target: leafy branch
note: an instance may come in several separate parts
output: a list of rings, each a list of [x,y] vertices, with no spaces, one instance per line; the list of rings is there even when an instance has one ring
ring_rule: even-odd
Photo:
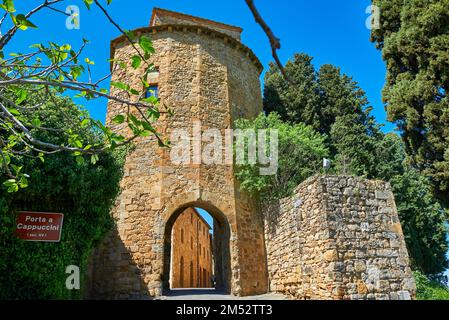
[[[105,88],[101,87],[102,83],[109,78],[120,68],[144,69],[141,81],[145,92],[149,86],[146,80],[148,74],[155,67],[148,61],[154,52],[151,40],[144,35],[137,37],[130,32],[126,32],[118,25],[100,2],[95,0],[82,0],[88,9],[93,5],[97,6],[110,23],[116,27],[128,40],[136,54],[127,61],[116,61],[110,73],[98,79],[92,79],[92,68],[96,63],[88,58],[80,59],[88,42],[85,39],[79,49],[75,51],[70,44],[42,43],[31,45],[28,53],[12,52],[6,58],[4,53],[9,51],[7,47],[12,41],[17,32],[39,27],[30,20],[39,12],[47,10],[57,14],[68,15],[55,5],[62,4],[65,0],[44,0],[36,7],[25,13],[17,13],[13,0],[2,0],[0,7],[4,12],[0,21],[0,32],[9,20],[11,26],[0,38],[0,168],[9,179],[3,183],[10,193],[27,186],[27,176],[17,164],[25,157],[38,158],[43,162],[45,155],[61,152],[69,152],[75,156],[77,163],[82,164],[85,156],[90,156],[92,163],[96,162],[100,153],[126,145],[140,137],[154,136],[162,147],[166,145],[154,127],[155,123],[163,112],[159,111],[159,100],[154,97],[146,97],[141,88],[137,89],[124,82],[111,82],[112,86],[118,89],[117,94],[112,94]],[[126,137],[117,134],[99,121],[93,119],[81,108],[73,106],[78,113],[77,122],[69,121],[65,127],[57,128],[41,126],[45,116],[45,107],[51,100],[57,109],[59,99],[66,93],[89,100],[104,98],[124,105],[123,112],[113,119],[114,124],[126,124],[132,133]],[[81,139],[80,130],[90,130],[101,133],[104,141],[93,143]],[[58,143],[51,142],[60,137],[65,138]],[[105,4],[110,5],[111,0],[107,0]],[[67,111],[60,108],[62,114]]]

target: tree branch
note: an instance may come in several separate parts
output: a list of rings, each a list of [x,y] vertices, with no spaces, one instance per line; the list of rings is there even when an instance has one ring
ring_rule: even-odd
[[[7,43],[11,40],[12,36],[16,33],[19,28],[15,25],[14,26],[10,28],[2,38],[0,38],[0,50],[2,50]],[[53,4],[63,1],[64,0],[45,0],[45,2],[28,12],[25,16],[28,20],[28,18],[44,8],[45,8]]]
[[[62,81],[62,82],[47,80],[23,79],[11,79],[13,80],[0,81],[0,86],[10,85],[14,84],[18,84],[38,86],[40,85],[44,86],[65,88],[66,89],[81,92],[85,92],[102,97],[124,104],[130,105],[137,108],[152,108],[154,107],[140,102],[134,102],[127,100],[122,99],[118,97],[107,94],[87,87],[88,86],[93,87],[95,84],[85,83],[81,83],[69,81]]]
[[[110,22],[112,24],[123,34],[135,50],[142,60],[143,61],[148,65],[147,61],[135,45],[133,41],[129,36],[112,18],[107,11],[98,1],[99,0],[94,0],[95,3],[103,13]]]
[[[252,13],[254,17],[256,22],[260,25],[267,36],[269,40],[272,51],[272,55],[283,76],[288,82],[292,83],[291,79],[287,75],[284,67],[277,54],[277,52],[281,47],[280,38],[276,37],[274,33],[262,17],[257,9],[255,5],[254,0],[244,0]]]

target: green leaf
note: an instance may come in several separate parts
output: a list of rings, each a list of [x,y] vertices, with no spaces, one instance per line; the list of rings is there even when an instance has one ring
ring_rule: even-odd
[[[79,140],[74,140],[73,142],[74,146],[78,148],[82,148],[83,146],[82,142]]]
[[[159,103],[159,99],[153,96],[150,96],[150,97],[142,99],[142,101],[153,105],[157,105]]]
[[[150,83],[144,78],[142,78],[141,81],[145,88],[148,88],[150,85]]]
[[[121,142],[125,141],[125,137],[121,135],[113,135],[111,138],[111,140],[117,142],[117,143],[121,143]]]
[[[112,3],[112,0],[107,0],[107,3],[108,5]]]
[[[131,115],[130,113],[129,118],[131,121],[135,126],[139,126],[141,123],[132,113]]]
[[[19,166],[12,164],[11,166],[16,174],[17,175],[19,174],[23,167],[24,166]]]
[[[125,31],[126,36],[133,41],[136,39],[136,36],[134,32],[132,31]]]
[[[14,24],[22,30],[25,30],[29,28],[37,28],[37,26],[35,25],[24,16],[26,15],[21,14],[17,14],[19,15],[15,16],[12,14],[11,13],[11,17]]]
[[[121,124],[124,123],[125,119],[125,116],[123,115],[118,115],[114,117],[112,121],[117,124]]]
[[[22,89],[22,90],[19,91],[18,96],[15,102],[17,104],[15,105],[20,105],[22,102],[26,100],[27,96],[27,91]]]
[[[17,116],[21,115],[21,114],[17,109],[13,108],[8,108],[9,112],[14,115]]]
[[[121,82],[111,82],[111,86],[127,91],[129,91],[130,88],[129,85],[125,84]]]
[[[71,45],[69,44],[65,44],[59,48],[61,49],[59,50],[64,51],[71,51]]]
[[[28,187],[28,179],[24,176],[22,174],[22,176],[19,181],[19,186],[20,188],[24,188]]]
[[[4,180],[3,185],[8,186],[9,186],[16,183],[16,180],[14,179],[9,179],[5,181]]]
[[[83,128],[89,125],[90,121],[90,119],[88,118],[86,118],[82,120],[80,124]]]
[[[70,69],[70,75],[76,80],[84,71],[84,67],[80,65],[76,65],[78,66],[72,66]]]
[[[7,153],[5,149],[3,149],[3,157],[0,157],[0,166],[9,165],[11,160],[10,161],[10,157],[8,153]],[[14,142],[13,147],[15,144]],[[8,145],[9,146],[10,142]]]
[[[37,44],[33,44],[28,47],[31,48],[35,48],[40,50],[44,50],[45,48],[42,44],[38,43]]]
[[[0,6],[2,8],[8,12],[11,13],[16,11],[14,5],[13,0],[3,0],[3,4],[1,5]]]
[[[151,39],[145,36],[141,36],[139,40],[139,44],[142,49],[144,50],[146,59],[149,55],[150,55],[154,53],[155,51],[153,47],[153,43],[152,43]]]
[[[41,122],[40,119],[36,118],[34,118],[31,122],[31,124],[35,127],[39,127],[41,126]]]
[[[132,58],[132,66],[134,69],[138,69],[140,66],[142,61],[140,57],[141,56],[135,55]]]
[[[87,8],[87,9],[91,10],[90,9],[91,4],[92,6],[93,0],[83,0],[83,1],[85,4]]]
[[[98,161],[99,160],[99,156],[95,154],[91,156],[91,160],[90,158],[92,164],[95,165]]]
[[[10,179],[3,182],[3,185],[7,188],[7,192],[9,193],[13,193],[18,191],[19,189],[19,185],[18,185],[16,180],[14,179]]]
[[[155,122],[156,121],[160,118],[160,113],[158,109],[156,108],[150,108],[152,109],[147,109],[147,114],[151,121]]]
[[[149,137],[151,134],[151,132],[147,130],[143,130],[145,131],[141,131],[139,134],[140,137]]]
[[[150,132],[151,132],[155,133],[156,131],[148,122],[144,121],[142,123],[142,127],[146,130]]]
[[[131,94],[135,95],[139,95],[141,93],[137,90],[132,88],[128,90]]]
[[[81,98],[85,97],[87,93],[83,91],[84,92],[81,92],[73,96],[75,98]]]
[[[95,63],[95,62],[90,60],[89,58],[85,58],[85,62],[90,65],[94,65]]]

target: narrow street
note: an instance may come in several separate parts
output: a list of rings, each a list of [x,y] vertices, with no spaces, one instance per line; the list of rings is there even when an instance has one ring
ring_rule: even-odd
[[[268,293],[268,294],[253,296],[242,297],[238,297],[218,291],[214,289],[172,289],[168,295],[159,297],[155,300],[289,300],[289,298],[285,296],[277,294]]]

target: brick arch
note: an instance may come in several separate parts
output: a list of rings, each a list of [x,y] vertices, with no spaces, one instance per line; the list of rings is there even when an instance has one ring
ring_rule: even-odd
[[[172,248],[171,239],[171,234],[174,224],[181,213],[188,208],[200,208],[205,210],[214,218],[214,224],[213,255],[215,260],[214,267],[214,273],[216,277],[216,288],[227,293],[231,291],[231,256],[232,252],[230,244],[231,234],[231,226],[224,212],[209,201],[199,200],[188,202],[179,205],[173,205],[165,210],[164,219],[164,235],[163,266],[162,289],[165,292],[169,291],[170,287],[171,253]],[[188,199],[187,195],[181,195],[180,198]],[[175,198],[174,203],[177,203]]]

